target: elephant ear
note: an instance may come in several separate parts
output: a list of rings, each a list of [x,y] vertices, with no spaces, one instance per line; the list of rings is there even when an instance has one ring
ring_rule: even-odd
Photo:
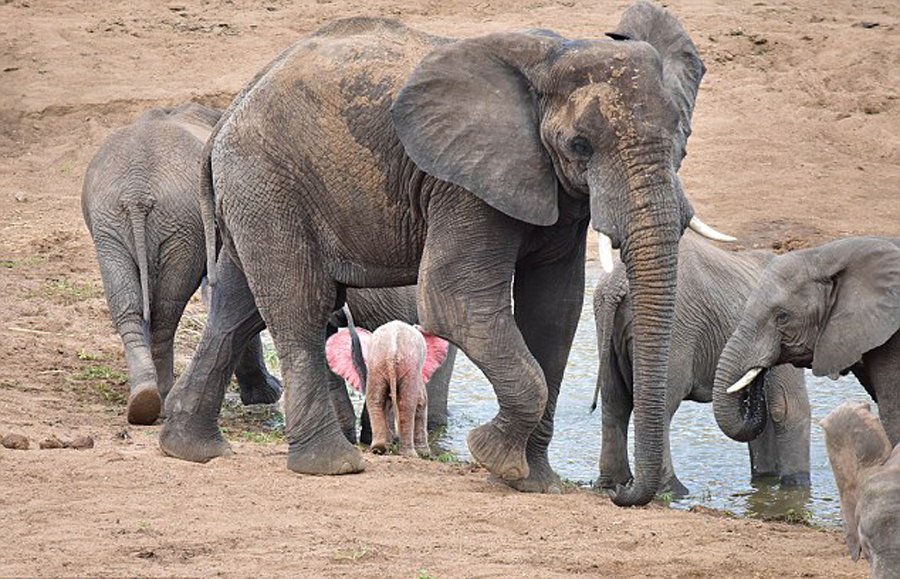
[[[831,283],[831,310],[827,312],[814,349],[812,371],[817,376],[837,375],[859,361],[864,353],[883,344],[900,329],[900,247],[889,241],[875,238],[852,238],[838,241],[822,246],[819,257],[821,266]]]
[[[845,402],[826,416],[820,423],[825,433],[826,449],[839,492],[847,547],[852,560],[858,560],[861,550],[859,532],[859,516],[857,510],[860,493],[860,485],[869,474],[871,469],[881,467],[890,455],[892,448],[885,430],[877,417],[872,414],[868,403]]]
[[[433,176],[465,188],[494,208],[518,220],[537,225],[551,225],[558,220],[557,179],[552,162],[541,141],[535,90],[525,74],[562,42],[562,38],[543,31],[492,34],[439,46],[419,63],[394,101],[391,112],[395,128],[407,154],[420,169]]]
[[[357,370],[352,359],[351,335],[347,328],[341,328],[326,340],[326,358],[329,366],[334,373],[340,376],[359,392],[365,392],[364,379]],[[371,333],[364,329],[358,327],[356,331],[359,336],[364,361],[368,358],[368,344]]]
[[[700,82],[706,71],[705,66],[700,58],[698,50],[680,23],[671,12],[649,1],[640,0],[625,11],[615,32],[607,34],[612,38],[617,39],[645,41],[653,47],[661,57],[663,70],[663,82],[679,112],[679,124],[676,140],[675,169],[678,170],[686,153],[686,142],[691,133],[691,118]]]
[[[426,354],[422,372],[424,382],[427,383],[436,370],[439,368],[446,358],[448,353],[449,343],[445,340],[429,333],[425,332],[421,326],[417,325],[414,327],[424,336],[426,347]]]

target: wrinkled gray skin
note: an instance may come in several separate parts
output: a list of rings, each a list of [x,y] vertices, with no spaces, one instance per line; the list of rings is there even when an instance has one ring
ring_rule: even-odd
[[[208,247],[214,243],[213,200],[220,233],[248,282],[284,365],[289,469],[302,473],[339,474],[364,470],[361,452],[347,442],[324,395],[329,382],[322,337],[328,313],[344,302],[344,288],[418,284],[418,310],[423,328],[460,346],[492,383],[501,408],[494,420],[471,431],[467,442],[474,458],[518,490],[558,492],[560,484],[547,459],[557,395],[582,304],[586,229],[590,220],[620,247],[634,292],[637,451],[635,485],[614,495],[619,505],[650,502],[658,486],[664,425],[666,364],[674,303],[677,242],[693,214],[676,174],[684,154],[695,97],[704,68],[691,41],[674,16],[649,2],[638,2],[623,15],[615,39],[569,41],[549,31],[506,32],[456,41],[424,34],[389,20],[358,18],[337,21],[299,40],[258,76],[232,104],[209,143],[205,221]],[[164,451],[181,457],[200,444],[213,450],[219,437],[214,401],[176,387],[161,442]]]
[[[847,546],[852,559],[856,562],[861,554],[868,560],[872,579],[897,579],[900,575],[900,443],[893,448],[879,419],[871,413],[868,404],[845,402],[820,421],[825,433],[826,447],[839,492]]]
[[[881,420],[892,444],[900,443],[900,238],[851,237],[776,257],[764,271],[720,357],[714,388],[714,408],[717,421],[724,433],[737,440],[753,439],[762,428],[767,399],[757,380],[742,391],[729,394],[726,390],[752,368],[769,368],[778,364],[790,363],[798,367],[811,368],[814,375],[835,377],[852,372],[877,403]]]
[[[680,241],[674,327],[670,352],[664,456],[659,493],[670,491],[682,497],[689,491],[676,477],[672,463],[669,441],[669,425],[682,400],[711,403],[716,366],[727,339],[736,326],[745,302],[765,265],[774,255],[760,251],[731,252],[723,250],[688,231]],[[602,441],[599,478],[594,486],[612,488],[631,479],[627,453],[627,433],[632,407],[632,313],[627,279],[622,262],[617,262],[614,270],[599,280],[593,297],[600,363],[597,380],[602,412]],[[785,486],[809,486],[809,456],[810,410],[802,370],[786,365],[774,368],[765,375],[765,387],[768,393],[770,423],[759,438],[749,443],[752,480],[776,477]]]
[[[83,184],[82,203],[84,219],[94,241],[110,315],[124,345],[130,381],[127,418],[131,424],[151,424],[158,418],[163,402],[173,384],[173,338],[183,310],[200,283],[206,267],[203,231],[198,200],[199,172],[202,148],[222,112],[193,103],[186,103],[176,108],[148,110],[134,123],[115,131],[98,150],[87,170]],[[259,340],[256,336],[244,351],[238,371],[243,403],[274,402],[281,394],[281,384],[264,369]]]

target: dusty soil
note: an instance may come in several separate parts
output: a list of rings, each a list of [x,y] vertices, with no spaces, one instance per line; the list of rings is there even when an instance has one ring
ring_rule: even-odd
[[[223,107],[254,73],[301,34],[333,18],[359,14],[394,16],[431,32],[462,36],[509,28],[547,27],[572,37],[593,37],[613,28],[626,2],[559,1],[251,0],[182,0],[165,2],[0,0],[0,339],[0,436],[13,432],[30,438],[31,450],[0,449],[0,576],[168,575],[417,576],[866,576],[866,566],[850,562],[837,531],[674,511],[659,505],[623,511],[589,490],[571,489],[559,496],[522,495],[507,489],[476,466],[372,456],[365,474],[336,478],[300,477],[285,470],[285,444],[264,428],[265,417],[237,412],[228,429],[236,454],[201,466],[162,457],[155,445],[159,427],[133,428],[125,425],[122,347],[109,322],[92,246],[78,208],[81,180],[92,154],[113,129],[133,119],[144,109],[193,99]],[[708,223],[740,237],[742,245],[792,249],[850,234],[900,234],[900,36],[900,5],[882,0],[676,0],[669,3],[695,38],[709,70],[700,92],[683,180],[696,210]],[[202,324],[202,306],[193,303],[179,337],[179,365],[183,366]],[[38,442],[54,435],[65,441],[91,435],[94,448],[38,450]]]

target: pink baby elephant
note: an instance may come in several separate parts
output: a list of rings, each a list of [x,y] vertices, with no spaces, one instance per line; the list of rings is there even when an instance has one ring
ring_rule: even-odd
[[[427,437],[427,396],[425,384],[447,356],[448,342],[422,331],[420,327],[396,320],[380,326],[372,333],[352,325],[352,318],[348,315],[349,327],[341,329],[327,340],[326,351],[328,363],[332,370],[350,383],[357,390],[364,393],[372,427],[371,449],[377,453],[384,453],[392,439],[388,416],[393,413],[399,440],[399,453],[406,456],[431,455]],[[354,335],[358,337],[358,345],[352,344]]]

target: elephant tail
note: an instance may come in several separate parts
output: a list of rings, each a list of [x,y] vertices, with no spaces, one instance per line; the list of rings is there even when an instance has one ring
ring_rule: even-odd
[[[605,382],[601,378],[609,367],[613,350],[613,330],[616,311],[628,292],[628,283],[626,273],[620,262],[611,272],[601,277],[597,284],[594,296],[594,306],[599,362],[596,385],[590,410],[591,414],[596,410],[602,383]]]
[[[148,202],[144,200],[136,204],[129,204],[126,208],[132,228],[133,242],[138,266],[143,308],[142,317],[145,330],[149,329],[151,321],[150,306],[149,272],[146,233],[146,225],[147,215],[153,204],[152,199]]]
[[[214,287],[217,281],[216,268],[217,247],[215,205],[214,193],[212,181],[211,154],[211,144],[214,140],[210,138],[204,147],[202,157],[199,196],[199,207],[204,230],[204,238],[207,264],[206,266],[208,287]]]

